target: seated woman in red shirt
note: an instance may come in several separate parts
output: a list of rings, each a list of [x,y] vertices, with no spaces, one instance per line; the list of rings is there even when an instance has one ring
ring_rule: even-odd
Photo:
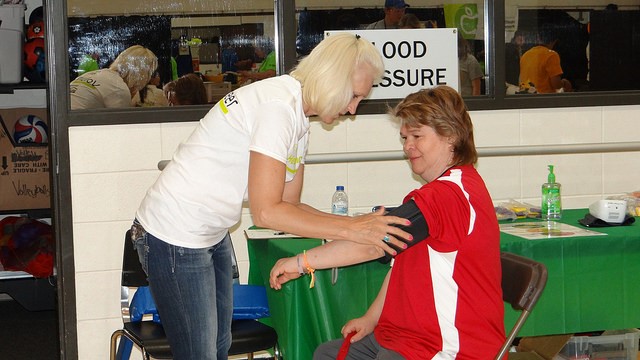
[[[477,160],[471,120],[461,96],[450,87],[441,86],[431,89],[425,89],[409,95],[392,110],[391,114],[400,121],[403,149],[414,172],[427,182],[424,186],[409,193],[403,201],[413,200],[426,220],[429,234],[425,239],[414,239],[411,247],[397,255],[377,297],[363,316],[349,321],[342,329],[343,337],[353,333],[347,359],[493,359],[504,341],[504,304],[502,300],[499,231],[492,201],[484,182],[474,166]],[[329,243],[297,256],[278,260],[271,272],[270,283],[273,288],[280,289],[282,284],[312,269],[342,266],[378,258],[384,254],[376,247],[342,241]],[[313,359],[335,359],[344,340],[338,339],[319,345]]]

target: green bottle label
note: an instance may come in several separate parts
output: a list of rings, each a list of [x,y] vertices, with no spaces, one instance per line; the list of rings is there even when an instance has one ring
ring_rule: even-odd
[[[560,191],[560,189],[555,187],[551,187],[547,188],[543,188],[542,200],[541,207],[541,213],[543,217],[552,218],[559,218],[562,210]]]

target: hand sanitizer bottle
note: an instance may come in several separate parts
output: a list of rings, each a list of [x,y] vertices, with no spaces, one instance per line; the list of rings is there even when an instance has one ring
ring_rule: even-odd
[[[557,220],[561,219],[562,208],[561,199],[561,184],[556,182],[553,165],[548,165],[549,173],[547,182],[542,185],[541,217],[545,220]]]

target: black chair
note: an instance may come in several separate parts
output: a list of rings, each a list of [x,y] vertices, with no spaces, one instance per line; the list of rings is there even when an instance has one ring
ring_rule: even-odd
[[[522,326],[523,326],[537,302],[545,287],[547,280],[547,270],[544,264],[522,256],[502,251],[501,255],[503,300],[511,305],[514,310],[521,311],[519,316],[507,337],[502,347],[496,356],[494,360],[502,360],[504,356],[508,351]]]
[[[146,277],[127,231],[124,244],[123,264],[121,284],[122,288],[122,303],[124,326],[112,334],[110,344],[110,360],[123,360],[130,354],[132,343],[142,352],[144,359],[172,359],[172,354],[169,344],[161,324],[157,317],[155,306],[148,290],[148,283]],[[253,319],[232,320],[232,342],[229,355],[247,354],[248,360],[253,359],[253,353],[273,348],[275,359],[281,359],[277,342],[277,334],[273,328]],[[130,305],[128,302],[128,288],[138,288]],[[139,311],[152,316],[156,319],[139,319]],[[237,267],[234,254],[234,277],[238,277]],[[135,309],[135,306],[146,308],[142,310]]]

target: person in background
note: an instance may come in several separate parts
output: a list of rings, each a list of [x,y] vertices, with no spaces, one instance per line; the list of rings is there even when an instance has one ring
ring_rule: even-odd
[[[398,28],[403,29],[414,29],[425,28],[425,26],[419,19],[416,15],[411,13],[406,13],[408,14],[403,15],[399,22],[398,27]]]
[[[477,153],[474,143],[472,122],[461,95],[447,85],[411,93],[392,110],[390,115],[399,120],[403,151],[409,160],[412,171],[427,183],[406,196],[403,202],[414,201],[426,220],[429,233],[426,239],[414,239],[415,244],[396,256],[376,298],[362,317],[348,321],[341,329],[344,338],[352,334],[347,359],[355,360],[374,359],[400,360],[449,359],[493,359],[505,340],[504,321],[504,306],[501,287],[500,232],[491,197],[483,180],[475,168]],[[325,269],[379,258],[384,253],[374,246],[349,242],[330,242],[293,257],[279,259],[270,272],[270,286],[278,291],[286,281],[298,278],[309,269]],[[320,345],[314,353],[314,360],[334,360],[345,340],[337,339]]]
[[[525,52],[520,59],[520,84],[524,84],[535,87],[537,93],[551,93],[572,91],[572,84],[566,79],[562,78],[563,72],[559,54],[553,50],[557,42],[551,26],[547,25],[543,25],[537,37],[537,45]]]
[[[176,61],[175,57],[171,56],[169,60],[169,64],[171,73],[170,81],[177,80],[179,76],[178,75],[177,61]]]
[[[458,32],[458,49],[459,71],[459,78],[460,92],[462,96],[476,96],[481,95],[481,81],[484,76],[484,73],[478,61],[472,53],[468,41],[461,36],[460,32]]]
[[[240,60],[237,52],[232,46],[227,46],[223,48],[221,53],[222,73],[231,72],[238,72],[238,65]],[[222,47],[222,42],[221,45]]]
[[[408,224],[408,220],[391,216],[382,216],[383,211],[354,217],[334,215],[320,211],[300,201],[310,129],[310,116],[330,125],[342,115],[355,113],[359,102],[368,95],[374,83],[380,80],[384,71],[382,56],[372,43],[355,34],[339,33],[325,38],[287,75],[276,76],[241,87],[227,94],[202,118],[192,134],[181,144],[140,203],[131,230],[132,238],[145,271],[175,360],[225,360],[231,343],[232,297],[232,248],[229,230],[241,220],[243,203],[248,202],[253,222],[257,226],[295,234],[305,237],[333,239],[335,243],[350,241],[375,245],[395,255],[387,240],[399,246],[406,245],[396,237],[411,238],[409,234],[392,224]]]
[[[191,51],[191,47],[188,40],[186,35],[182,34],[176,44],[177,46],[177,53],[175,57],[176,65],[177,76],[179,77],[194,72],[194,68],[193,57]]]
[[[159,72],[155,71],[152,76],[152,77],[147,86],[142,89],[136,94],[134,96],[132,100],[132,106],[139,107],[145,107],[168,106],[169,104],[164,92],[160,87],[161,80]]]
[[[406,8],[410,6],[403,1],[405,0],[385,0],[384,11],[384,18],[376,22],[369,24],[365,29],[397,29],[399,21],[405,13]]]
[[[261,65],[255,72],[246,70],[242,70],[238,71],[241,76],[246,80],[256,81],[276,76],[276,57],[275,51],[271,51],[267,54],[264,46],[259,45],[254,48],[256,59],[262,59]]]
[[[514,34],[510,42],[505,45],[505,81],[509,84],[517,86],[519,85],[520,59],[523,53],[523,47],[525,39],[522,31],[517,30]]]
[[[438,25],[437,20],[426,20],[425,22],[424,20],[425,28],[438,28]]]
[[[166,84],[163,89],[165,98],[167,99],[169,106],[186,105],[196,105],[207,104],[208,102],[206,89],[202,80],[199,76],[193,73],[190,73],[182,76],[175,80]]]
[[[128,48],[118,55],[109,68],[94,70],[76,78],[70,84],[70,106],[72,110],[79,109],[112,108],[130,107],[133,96],[147,85],[158,66],[157,56],[151,50],[139,45],[135,45]]]
[[[79,76],[89,72],[97,70],[100,68],[99,63],[99,53],[93,53],[91,54],[84,54],[80,60],[77,70],[77,75]]]

